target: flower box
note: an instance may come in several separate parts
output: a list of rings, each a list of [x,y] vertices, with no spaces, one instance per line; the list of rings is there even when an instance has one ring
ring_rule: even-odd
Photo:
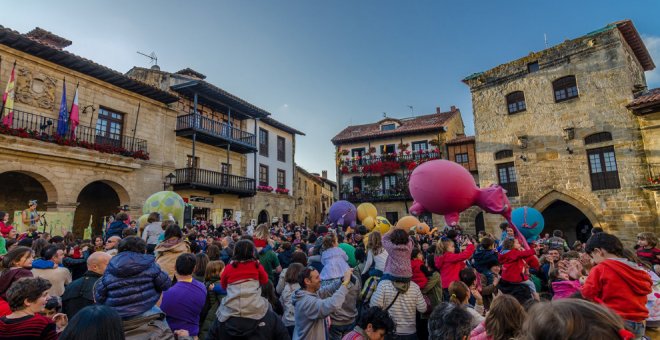
[[[259,191],[266,192],[271,192],[273,191],[273,187],[269,186],[264,186],[260,185],[255,188]]]
[[[285,188],[279,188],[275,189],[276,193],[283,194],[287,194],[289,193],[289,189]]]

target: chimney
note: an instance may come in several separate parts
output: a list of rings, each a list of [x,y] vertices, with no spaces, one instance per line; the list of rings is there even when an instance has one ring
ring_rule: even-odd
[[[450,107],[451,111],[456,111],[456,106],[453,105]]]
[[[327,179],[327,175],[328,171],[326,170],[322,170],[322,176],[320,176],[324,179]]]
[[[50,46],[56,49],[61,50],[66,47],[71,45],[72,43],[71,41],[38,27],[29,32],[23,35],[29,38],[42,44]]]
[[[436,107],[436,113],[439,114],[441,113],[441,108],[440,107]]]

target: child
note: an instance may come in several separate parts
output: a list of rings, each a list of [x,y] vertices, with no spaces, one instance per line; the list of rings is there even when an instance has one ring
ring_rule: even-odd
[[[454,281],[449,285],[448,292],[450,297],[449,302],[459,305],[464,305],[472,316],[471,328],[474,329],[484,320],[483,313],[484,311],[482,297],[475,289],[470,290],[468,286],[463,281]],[[477,300],[474,307],[470,306],[468,302],[471,294],[475,296]]]
[[[443,291],[445,300],[449,299],[448,287],[454,281],[459,281],[459,272],[466,267],[465,261],[471,257],[475,250],[475,247],[469,239],[466,242],[466,249],[456,255],[454,242],[450,240],[439,241],[437,245],[436,253],[440,254],[435,257],[435,265],[440,273]]]
[[[432,274],[429,270],[424,263],[424,259],[422,251],[418,248],[413,248],[411,256],[411,262],[412,276],[411,280],[417,284],[421,290],[424,290],[428,282],[428,277],[432,275]]]
[[[591,236],[585,247],[586,252],[591,256],[595,265],[591,270],[582,289],[582,294],[585,298],[607,306],[623,318],[627,329],[634,333],[639,338],[644,335],[645,328],[644,321],[650,315],[646,306],[647,300],[647,295],[652,292],[652,280],[646,271],[635,263],[625,259],[623,253],[624,249],[620,240],[616,236],[602,232]]]
[[[347,255],[339,246],[337,236],[333,233],[329,233],[323,237],[321,259],[321,261],[323,268],[320,273],[320,277],[322,281],[341,279],[349,268]]]
[[[388,254],[384,268],[384,274],[381,280],[389,280],[397,282],[410,282],[412,275],[412,270],[410,264],[410,260],[413,247],[413,242],[408,233],[408,232],[400,228],[395,228],[395,229],[385,234],[382,239],[383,248],[385,249]]]
[[[290,335],[292,337],[295,326],[295,309],[293,305],[292,298],[296,290],[300,289],[300,285],[298,282],[298,277],[305,267],[300,263],[292,263],[287,269],[284,279],[285,283],[285,286],[280,297],[280,302],[284,308],[284,312],[282,316],[282,320]]]
[[[644,232],[637,235],[637,257],[641,260],[651,265],[656,273],[660,273],[660,249],[656,248],[658,242],[657,238],[654,233]]]
[[[480,323],[478,327],[473,330],[470,335],[470,339],[475,340],[510,339],[514,339],[518,336],[523,323],[526,318],[526,312],[522,305],[513,297],[509,295],[502,294],[493,299],[491,311],[486,317],[484,321]]]
[[[534,248],[523,250],[517,238],[508,238],[503,243],[503,248],[506,252],[499,255],[498,259],[502,266],[502,274],[498,287],[503,293],[510,294],[517,298],[520,303],[523,304],[533,297],[538,300],[538,296],[534,285],[529,279],[526,266],[528,266],[538,270],[540,266],[537,257],[535,256],[536,252]]]
[[[480,273],[486,275],[487,278],[492,281],[492,277],[493,273],[490,272],[490,268],[487,264],[497,261],[498,255],[494,249],[494,240],[488,237],[484,237],[481,241],[474,254],[473,259],[473,267]]]
[[[206,300],[205,305],[200,316],[202,326],[200,329],[199,338],[204,339],[216,318],[216,313],[222,299],[227,294],[220,284],[220,278],[225,266],[224,262],[218,260],[211,261],[206,265],[204,283],[208,292],[206,296]]]
[[[68,323],[68,318],[66,314],[61,313],[62,307],[61,301],[60,297],[52,296],[46,302],[44,309],[40,314],[50,319],[55,323],[56,327],[56,331],[58,334],[62,332]]]
[[[482,288],[481,293],[483,300],[485,312],[488,312],[490,309],[491,303],[494,297],[497,292],[497,288],[500,279],[501,267],[497,259],[496,259],[491,262],[485,264],[491,274],[492,274],[489,279],[485,274],[480,274],[480,281]]]
[[[224,322],[231,317],[238,317],[259,320],[265,316],[268,310],[269,303],[265,298],[261,297],[261,285],[264,285],[268,280],[268,276],[263,267],[256,256],[256,250],[254,244],[249,240],[240,240],[235,246],[231,263],[225,267],[220,277],[220,284],[227,292],[216,314],[220,322]]]

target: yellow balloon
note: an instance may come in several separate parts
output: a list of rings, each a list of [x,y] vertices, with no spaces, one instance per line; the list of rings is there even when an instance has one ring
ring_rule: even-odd
[[[181,197],[177,193],[170,191],[163,191],[152,194],[145,202],[143,208],[143,213],[148,214],[152,212],[156,212],[160,213],[163,220],[167,219],[169,214],[172,214],[174,218],[182,227],[183,223],[183,216],[185,207],[185,203]]]
[[[428,225],[428,224],[422,222],[417,226],[416,231],[418,234],[425,235],[430,233],[430,228]]]
[[[397,222],[396,227],[397,228],[403,229],[407,231],[414,227],[419,226],[421,223],[416,217],[412,216],[406,216],[402,218]]]
[[[149,216],[149,214],[143,214],[138,220],[138,228],[139,230],[143,230],[148,223],[147,221]]]
[[[374,229],[375,225],[375,220],[373,217],[369,216],[362,220],[362,225],[363,225],[370,231]]]
[[[357,208],[357,216],[360,221],[362,221],[363,226],[364,224],[364,220],[368,217],[376,218],[377,214],[377,210],[375,206],[371,203],[361,203]]]
[[[378,231],[383,235],[387,233],[391,228],[391,224],[385,217],[379,216],[376,219],[376,225],[372,231]]]

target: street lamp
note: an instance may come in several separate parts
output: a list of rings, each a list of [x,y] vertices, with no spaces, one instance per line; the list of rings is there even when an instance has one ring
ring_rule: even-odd
[[[163,183],[163,190],[167,190],[167,187],[172,185],[176,176],[173,174],[175,173],[170,173],[165,177],[165,181]]]
[[[303,203],[303,198],[301,197],[300,196],[297,200],[297,206],[301,206]]]

